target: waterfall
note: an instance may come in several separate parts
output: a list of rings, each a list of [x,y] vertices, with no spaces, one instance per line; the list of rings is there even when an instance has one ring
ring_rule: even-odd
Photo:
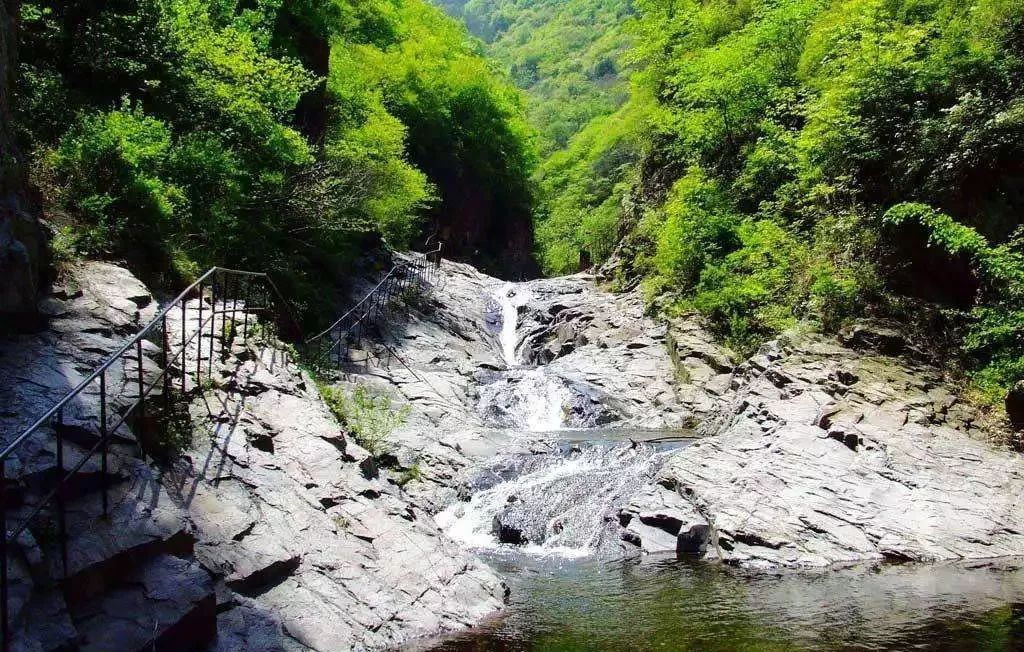
[[[535,432],[545,432],[557,430],[566,425],[566,412],[574,398],[562,379],[547,372],[540,368],[525,370],[511,370],[505,373],[504,377],[481,387],[478,408],[487,423],[495,427],[512,428]]]
[[[517,333],[519,314],[519,308],[527,304],[531,297],[529,291],[524,287],[519,287],[511,283],[506,283],[497,293],[496,298],[501,308],[502,320],[500,339],[504,359],[508,367],[514,367],[517,363],[516,349],[518,341]]]
[[[616,524],[618,511],[635,491],[653,478],[665,455],[650,445],[606,442],[549,454],[508,456],[494,461],[479,476],[476,483],[480,488],[467,503],[456,503],[437,515],[437,523],[455,540],[469,547],[482,550],[497,550],[514,543],[525,553],[575,557],[620,550]]]

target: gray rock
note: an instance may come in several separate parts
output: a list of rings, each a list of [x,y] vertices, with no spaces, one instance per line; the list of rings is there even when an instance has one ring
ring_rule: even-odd
[[[221,600],[234,605],[219,621],[228,639],[244,649],[373,649],[392,646],[415,637],[467,626],[501,606],[505,587],[490,570],[445,539],[431,518],[384,476],[365,473],[370,455],[347,437],[314,388],[315,384],[297,365],[277,361],[274,350],[258,350],[242,356],[228,356],[216,371],[223,381],[207,395],[191,404],[191,416],[197,435],[192,449],[164,477],[195,525],[195,557],[236,595]]]
[[[742,366],[730,416],[717,433],[674,455],[662,470],[660,482],[675,487],[710,523],[714,553],[727,562],[753,566],[795,565],[818,566],[847,561],[886,559],[934,560],[983,558],[1024,554],[1024,508],[1014,499],[1024,488],[1024,469],[1016,455],[965,435],[950,424],[949,400],[935,397],[942,376],[937,370],[887,357],[874,357],[833,345],[821,337],[793,336],[785,348],[767,348],[762,362],[754,360]],[[850,384],[831,382],[843,374]]]
[[[619,523],[625,523],[624,539],[638,545],[645,552],[674,552],[680,554],[703,556],[710,531],[706,518],[688,500],[672,489],[657,484],[646,486],[634,493],[627,506],[619,512]]]

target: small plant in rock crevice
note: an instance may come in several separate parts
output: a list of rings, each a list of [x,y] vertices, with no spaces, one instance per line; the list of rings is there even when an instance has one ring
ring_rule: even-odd
[[[226,318],[222,322],[221,334],[223,346],[221,351],[222,355],[222,360],[226,360],[229,356],[236,337],[238,333],[238,329],[234,319]]]
[[[333,414],[348,430],[356,442],[377,458],[384,456],[389,448],[389,438],[392,432],[406,421],[410,409],[408,405],[395,407],[390,396],[361,384],[350,391],[343,388],[318,382],[317,386],[324,401]]]
[[[420,481],[423,477],[423,473],[418,460],[408,468],[401,471],[398,475],[396,482],[400,487],[404,487],[408,484],[414,481]]]

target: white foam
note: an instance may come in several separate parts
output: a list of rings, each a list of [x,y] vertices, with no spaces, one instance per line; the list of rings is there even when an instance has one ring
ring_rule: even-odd
[[[519,314],[519,308],[526,305],[531,300],[532,296],[526,288],[512,283],[507,283],[496,293],[495,297],[501,307],[502,323],[500,338],[503,356],[507,366],[512,367],[516,366],[518,362],[516,351],[518,340],[517,334]]]

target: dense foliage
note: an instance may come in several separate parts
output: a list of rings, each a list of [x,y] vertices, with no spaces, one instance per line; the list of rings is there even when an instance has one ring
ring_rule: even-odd
[[[568,146],[569,156],[552,158],[542,169],[563,208],[541,215],[538,230],[542,258],[548,272],[572,271],[581,257],[602,261],[623,233],[621,273],[646,278],[645,289],[675,309],[698,309],[742,352],[800,319],[834,330],[848,317],[864,313],[893,314],[910,299],[937,305],[962,331],[966,362],[979,368],[978,383],[993,394],[1024,374],[1024,264],[1020,215],[1024,202],[1024,4],[1018,0],[756,0],[752,1],[638,0],[639,17],[633,24],[636,72],[629,104],[585,128]]]
[[[462,18],[473,33],[485,41],[487,54],[505,69],[517,86],[525,91],[529,99],[528,114],[531,122],[541,135],[541,151],[545,155],[566,146],[570,138],[596,117],[608,114],[624,103],[628,96],[628,64],[624,56],[632,42],[624,27],[634,11],[630,0],[438,0],[451,14]]]
[[[472,174],[477,186],[500,197],[511,191],[520,196],[530,174],[531,145],[514,89],[490,70],[463,29],[421,0],[119,0],[104,2],[33,0],[21,4],[22,50],[17,108],[22,139],[33,156],[35,181],[48,205],[48,217],[63,228],[54,246],[58,255],[113,255],[159,270],[171,264],[184,279],[211,263],[284,271],[297,286],[339,271],[367,234],[383,234],[394,246],[406,246],[427,233],[425,218],[445,210],[452,178]],[[443,152],[445,176],[423,164]]]

